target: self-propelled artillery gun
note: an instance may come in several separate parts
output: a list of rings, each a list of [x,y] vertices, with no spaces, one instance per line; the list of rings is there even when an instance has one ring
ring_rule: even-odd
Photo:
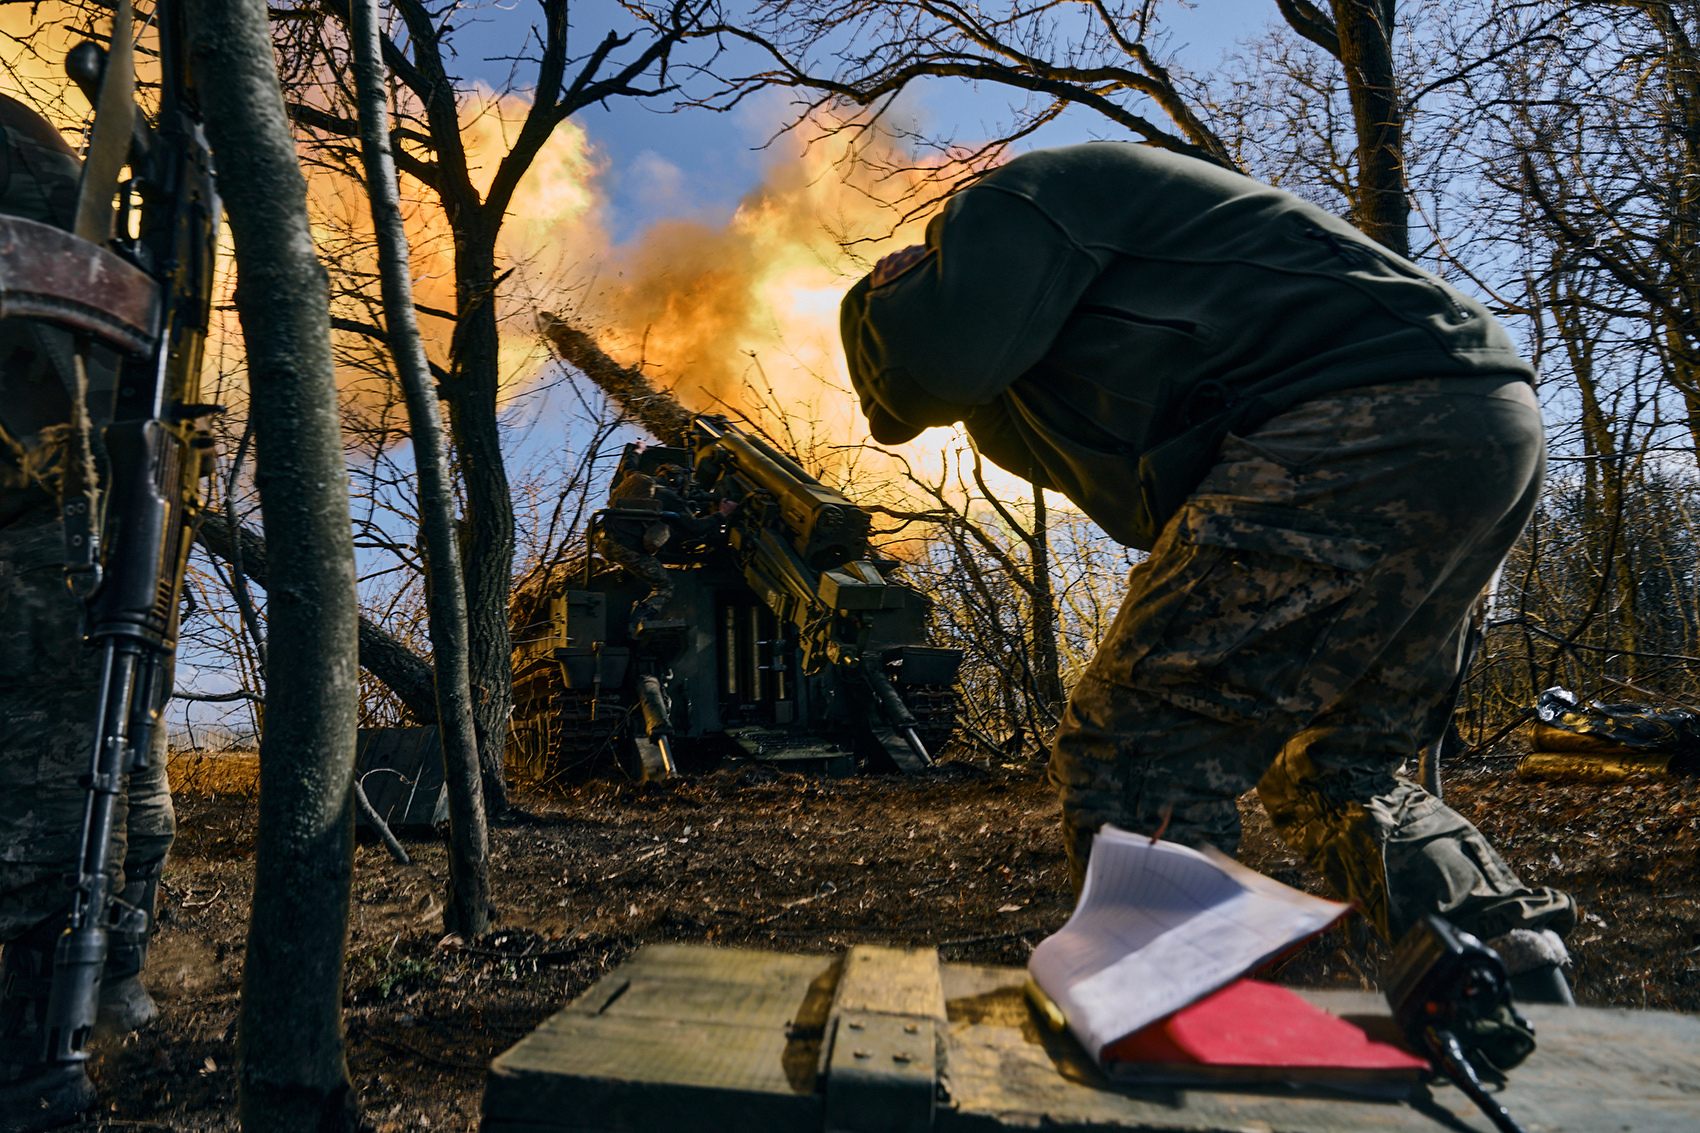
[[[728,754],[840,774],[862,766],[920,772],[942,751],[954,728],[959,651],[928,645],[929,597],[900,580],[900,563],[869,546],[871,515],[768,443],[722,417],[699,416],[672,445],[626,447],[614,482],[631,472],[675,481],[669,500],[686,502],[690,516],[648,508],[612,507],[596,512],[588,524],[581,567],[516,602],[514,761],[518,774],[548,781],[615,761],[634,775],[657,777]],[[634,618],[651,585],[596,553],[601,536],[622,522],[693,530],[653,551],[673,585],[665,603]]]

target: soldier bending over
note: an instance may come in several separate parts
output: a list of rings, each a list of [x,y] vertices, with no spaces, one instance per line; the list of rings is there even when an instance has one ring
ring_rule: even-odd
[[[1524,885],[1473,825],[1395,771],[1443,730],[1470,609],[1534,511],[1545,448],[1531,370],[1485,308],[1313,204],[1199,160],[1126,144],[1100,143],[1025,154],[959,192],[927,229],[926,244],[886,258],[845,297],[841,327],[851,375],[875,441],[901,444],[928,427],[962,421],[982,452],[1003,467],[1068,496],[1118,541],[1149,551],[1105,640],[1074,691],[1051,754],[1073,882],[1079,888],[1094,831],[1104,822],[1234,853],[1241,837],[1235,799],[1255,787],[1278,833],[1392,941],[1424,913],[1438,913],[1502,950],[1519,996],[1568,1002],[1562,938],[1576,916],[1567,894]]]

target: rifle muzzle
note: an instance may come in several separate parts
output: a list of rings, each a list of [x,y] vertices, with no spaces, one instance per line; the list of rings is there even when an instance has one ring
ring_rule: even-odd
[[[56,945],[54,975],[43,1032],[45,1061],[56,1063],[82,1062],[88,1058],[87,1045],[97,1019],[100,984],[108,948],[108,931],[97,925],[62,934]]]

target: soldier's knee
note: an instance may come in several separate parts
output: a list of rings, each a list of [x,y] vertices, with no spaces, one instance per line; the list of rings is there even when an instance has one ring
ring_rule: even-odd
[[[1065,809],[1062,821],[1064,844],[1072,896],[1077,900],[1083,887],[1092,841],[1102,822],[1071,813]]]
[[[127,880],[135,880],[139,877],[155,875],[162,869],[174,840],[175,826],[169,829],[156,831],[139,836],[132,830],[124,860],[124,872]]]
[[[1271,822],[1278,830],[1302,823],[1306,813],[1314,811],[1317,799],[1303,785],[1283,759],[1277,759],[1265,772],[1256,785],[1258,798]]]

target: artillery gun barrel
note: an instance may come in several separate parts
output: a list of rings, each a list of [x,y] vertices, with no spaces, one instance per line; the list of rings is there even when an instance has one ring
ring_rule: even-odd
[[[752,486],[772,494],[780,508],[782,526],[789,532],[799,553],[812,568],[825,569],[866,556],[870,518],[868,513],[806,472],[796,462],[755,437],[743,432],[722,418],[705,416],[697,418],[696,427],[702,440],[699,451],[707,447],[728,457],[739,475]]]
[[[556,313],[541,310],[536,317],[538,330],[562,358],[577,368],[664,445],[682,445],[690,433],[691,415],[669,391],[657,387],[641,369],[622,365],[605,353],[591,336]]]

